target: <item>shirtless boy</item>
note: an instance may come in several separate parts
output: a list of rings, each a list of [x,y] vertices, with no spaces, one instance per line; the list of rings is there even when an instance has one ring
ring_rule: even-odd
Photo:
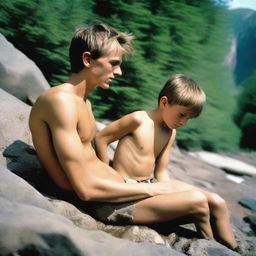
[[[112,166],[124,179],[128,183],[143,183],[168,182],[175,196],[182,192],[187,192],[188,198],[180,198],[179,202],[173,201],[172,209],[176,209],[179,205],[188,200],[193,191],[200,190],[207,199],[210,215],[212,233],[208,233],[217,240],[233,249],[236,245],[232,230],[230,226],[228,210],[225,202],[221,197],[214,193],[208,192],[169,177],[167,168],[170,160],[170,153],[176,134],[176,129],[185,125],[189,119],[194,118],[200,115],[205,99],[205,94],[198,86],[194,80],[188,78],[181,74],[177,74],[170,78],[166,83],[160,93],[158,99],[158,106],[155,110],[149,111],[137,111],[127,115],[105,127],[101,132],[97,133],[95,138],[98,157],[108,165],[109,161],[107,150],[107,145],[115,141],[119,140],[114,156]]]
[[[98,158],[92,145],[95,134],[95,122],[90,103],[87,98],[89,93],[97,86],[106,89],[114,78],[121,75],[121,64],[123,56],[132,52],[132,38],[130,34],[120,32],[100,22],[95,22],[91,24],[82,26],[77,29],[71,42],[70,53],[71,75],[65,83],[51,88],[46,91],[38,98],[31,111],[29,124],[35,149],[40,160],[45,170],[60,189],[74,193],[81,202],[88,203],[85,210],[91,210],[94,217],[106,222],[128,224],[142,224],[163,222],[188,215],[194,216],[200,234],[204,237],[213,237],[210,224],[208,201],[204,193],[197,189],[191,189],[177,193],[167,182],[159,182],[150,184],[142,183],[131,184],[125,183],[122,175]],[[235,242],[229,241],[230,247],[235,247]]]

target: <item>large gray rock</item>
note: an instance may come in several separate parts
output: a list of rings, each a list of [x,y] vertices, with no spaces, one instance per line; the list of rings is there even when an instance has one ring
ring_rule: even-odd
[[[210,152],[198,151],[200,152],[190,152],[190,155],[199,158],[199,159],[219,168],[220,168],[228,172],[234,173],[236,174],[245,175],[256,176],[256,167],[255,167],[251,165],[235,159],[231,157],[225,156]]]
[[[0,87],[21,100],[25,102],[34,103],[36,99],[42,92],[50,87],[48,83],[42,73],[33,61],[26,57],[23,53],[18,50],[9,42],[6,39],[1,33],[0,36]]]
[[[221,245],[215,241],[211,241],[204,239],[200,239],[200,247],[193,246],[193,242],[196,240],[196,234],[191,227],[177,227],[175,223],[165,223],[154,227],[138,226],[134,225],[130,226],[118,226],[106,225],[94,219],[71,204],[62,200],[58,199],[58,195],[53,196],[54,191],[51,187],[51,182],[47,178],[37,162],[36,156],[31,146],[16,140],[16,142],[8,146],[4,152],[8,159],[8,167],[14,172],[25,179],[46,195],[50,195],[52,198],[44,197],[34,188],[18,177],[4,169],[0,170],[0,194],[10,202],[17,204],[19,201],[22,205],[24,204],[43,209],[55,214],[61,215],[67,219],[80,229],[93,231],[100,230],[112,235],[112,236],[139,243],[148,243],[161,245],[165,247],[176,249],[169,255],[176,255],[177,252],[184,253],[192,246],[190,256],[202,255],[209,256],[218,255],[211,252],[225,251],[227,255],[236,255],[235,253]],[[256,242],[247,238],[240,232],[236,229],[236,236],[239,241],[240,246],[246,250],[254,248]],[[61,239],[58,234],[52,232],[56,239]],[[71,240],[73,245],[76,244],[76,240]],[[7,191],[10,187],[15,189],[11,191]],[[27,164],[34,163],[35,169],[33,172],[33,164]],[[34,232],[33,226],[29,228]],[[56,225],[61,225],[58,220]],[[50,201],[50,205],[45,202]],[[35,218],[35,222],[40,221]],[[65,236],[63,239],[67,239]]]
[[[31,136],[28,125],[28,120],[31,107],[5,91],[0,89],[0,143],[0,163],[5,163],[5,159],[2,158],[2,153],[7,146],[17,140],[21,140],[26,143],[32,144]]]
[[[33,205],[31,206],[39,207],[48,211],[53,211],[54,209],[53,205],[40,193],[23,179],[22,179],[8,170],[7,168],[1,165],[0,166],[0,197],[4,198],[10,202],[20,204],[18,203],[24,204]]]
[[[117,256],[121,255],[128,256],[136,254],[148,256],[163,256],[171,255],[178,256],[185,255],[168,247],[149,243],[134,243],[129,241],[116,238],[102,231],[92,231],[80,228],[70,220],[64,216],[53,211],[53,205],[27,183],[23,180],[6,169],[1,166],[0,173],[0,246],[0,255],[29,255],[45,255],[63,255],[106,256],[110,255]]]

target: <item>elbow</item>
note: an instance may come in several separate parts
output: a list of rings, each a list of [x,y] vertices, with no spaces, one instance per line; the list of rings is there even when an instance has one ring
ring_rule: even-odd
[[[101,184],[102,183],[97,182],[97,180],[89,180],[91,181],[86,180],[88,181],[84,183],[84,182],[81,183],[75,188],[74,189],[78,197],[83,201],[99,201],[100,198],[101,200],[103,195],[102,191],[105,191]]]
[[[89,193],[81,192],[76,192],[76,193],[80,200],[85,201],[89,201],[89,197],[90,198],[88,194]]]
[[[103,145],[106,146],[109,144],[109,141],[103,136],[99,133],[96,133],[95,137],[94,138],[96,146],[96,147],[99,146],[97,147],[102,147]]]
[[[82,191],[80,190],[76,191],[76,193],[80,200],[85,201],[93,201],[95,198],[94,194],[93,196],[94,192],[93,194],[92,189],[90,189],[86,188],[88,189],[83,189]]]

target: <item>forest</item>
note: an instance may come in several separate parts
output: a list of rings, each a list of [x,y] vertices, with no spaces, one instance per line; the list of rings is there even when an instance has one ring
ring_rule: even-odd
[[[158,94],[167,79],[173,74],[182,73],[198,82],[207,95],[207,101],[204,109],[200,117],[189,121],[187,126],[180,128],[177,133],[177,143],[179,147],[188,150],[205,150],[218,152],[223,151],[256,150],[256,110],[256,53],[243,56],[244,51],[249,52],[256,40],[255,29],[255,14],[252,10],[248,18],[241,12],[228,10],[226,0],[205,0],[201,1],[191,0],[54,0],[6,0],[0,2],[0,31],[13,45],[36,63],[52,87],[64,82],[70,73],[68,52],[70,41],[76,26],[82,23],[87,23],[93,20],[100,20],[117,29],[134,34],[134,43],[135,53],[123,61],[122,66],[123,75],[114,81],[108,90],[96,89],[90,96],[95,116],[98,121],[109,122],[135,110],[156,108]],[[230,61],[230,52],[235,39],[237,50],[236,56],[240,60]],[[241,70],[250,57],[250,69]],[[245,37],[250,44],[244,46]],[[246,32],[242,31],[242,27],[247,27]]]

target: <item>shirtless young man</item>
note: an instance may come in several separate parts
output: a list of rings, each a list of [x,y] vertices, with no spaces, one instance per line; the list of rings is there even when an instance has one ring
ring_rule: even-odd
[[[97,86],[106,89],[114,78],[121,75],[121,65],[123,54],[129,54],[132,50],[131,43],[132,39],[131,35],[120,32],[102,23],[95,22],[89,25],[78,28],[71,42],[70,51],[71,74],[67,82],[47,90],[38,98],[31,111],[29,123],[34,145],[38,156],[45,169],[54,182],[64,191],[74,191],[82,202],[89,203],[85,210],[91,210],[94,217],[106,222],[128,224],[143,224],[163,222],[188,215],[194,216],[200,234],[204,237],[212,237],[209,215],[209,210],[207,198],[201,191],[193,189],[176,193],[168,182],[160,182],[152,184],[140,183],[133,184],[125,183],[121,175],[97,157],[92,144],[95,134],[95,122],[90,103],[87,98],[89,93]],[[92,208],[90,202],[94,203]]]
[[[109,161],[107,150],[107,145],[113,142],[119,140],[114,156],[112,166],[124,179],[128,183],[142,183],[169,182],[173,195],[179,195],[178,193],[183,192],[187,193],[188,198],[180,198],[180,202],[173,201],[173,210],[184,202],[190,199],[190,194],[193,195],[194,191],[201,190],[207,199],[211,220],[211,228],[214,233],[209,235],[231,248],[237,247],[229,221],[229,213],[225,202],[221,197],[214,193],[208,192],[169,177],[168,170],[168,166],[170,158],[170,153],[176,134],[176,129],[185,125],[190,118],[194,118],[200,115],[205,99],[205,94],[198,86],[194,80],[188,78],[181,74],[177,74],[169,79],[159,94],[158,101],[158,106],[155,110],[149,111],[137,111],[127,115],[105,127],[101,132],[97,133],[95,138],[97,155],[104,162],[108,165]],[[139,214],[145,219],[150,217],[141,214],[139,208],[134,210]],[[155,199],[151,197],[151,202]]]

